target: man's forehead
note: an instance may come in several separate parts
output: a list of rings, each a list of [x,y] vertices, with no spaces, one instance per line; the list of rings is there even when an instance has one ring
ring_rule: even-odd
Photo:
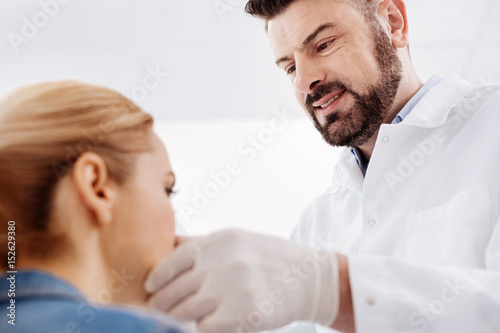
[[[282,13],[268,22],[268,36],[273,50],[289,45],[300,46],[308,36],[316,30],[320,26],[329,24],[334,28],[338,26],[341,21],[342,14],[345,10],[341,3],[335,1],[327,0],[312,1],[306,0],[299,0],[294,3]]]
[[[295,36],[302,28],[302,30],[309,26],[311,22],[317,21],[318,18],[315,12],[305,12],[298,16],[286,11],[280,15],[269,21],[268,26],[268,35],[271,40],[286,40],[290,38],[290,36]]]

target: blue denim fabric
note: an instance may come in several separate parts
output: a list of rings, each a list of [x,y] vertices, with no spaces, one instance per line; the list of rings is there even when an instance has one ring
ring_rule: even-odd
[[[10,281],[6,279],[11,275],[0,276],[0,332],[5,333],[42,333],[95,333],[104,332],[109,333],[114,332],[147,333],[180,333],[185,332],[178,323],[161,314],[128,308],[110,307],[100,307],[89,303],[79,291],[67,283],[49,274],[38,271],[19,271],[15,276],[15,297],[9,297]],[[15,326],[8,323],[10,319],[8,315],[11,298],[15,300]]]

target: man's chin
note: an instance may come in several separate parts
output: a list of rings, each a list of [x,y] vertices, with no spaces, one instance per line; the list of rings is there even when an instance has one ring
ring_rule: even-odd
[[[325,141],[330,145],[336,147],[357,147],[361,146],[369,140],[370,136],[365,131],[361,130],[355,131],[346,131],[346,127],[339,126],[331,127],[331,126],[326,130],[321,131],[322,136]]]

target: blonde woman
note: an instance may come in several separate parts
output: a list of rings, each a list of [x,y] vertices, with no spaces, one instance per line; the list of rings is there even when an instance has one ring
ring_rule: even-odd
[[[147,272],[174,247],[174,217],[169,197],[176,182],[162,141],[152,131],[153,119],[129,100],[113,90],[77,82],[65,81],[32,85],[16,91],[0,103],[0,251],[2,270],[0,302],[1,309],[0,332],[181,332],[174,320],[139,309],[146,304],[147,295],[142,287]]]

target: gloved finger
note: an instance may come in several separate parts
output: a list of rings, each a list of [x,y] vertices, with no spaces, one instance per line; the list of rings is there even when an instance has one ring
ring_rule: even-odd
[[[152,293],[167,283],[177,275],[191,268],[201,253],[201,248],[194,242],[185,241],[171,252],[170,254],[156,265],[149,274],[144,285],[146,291]]]
[[[174,306],[172,310],[168,312],[169,315],[180,320],[185,321],[195,321],[209,314],[215,310],[220,300],[215,297],[207,297],[203,294],[196,293],[186,298]]]
[[[148,300],[148,306],[161,311],[167,311],[174,305],[185,298],[191,295],[198,290],[203,280],[203,274],[198,272],[192,272],[192,271],[180,275],[158,291]]]

